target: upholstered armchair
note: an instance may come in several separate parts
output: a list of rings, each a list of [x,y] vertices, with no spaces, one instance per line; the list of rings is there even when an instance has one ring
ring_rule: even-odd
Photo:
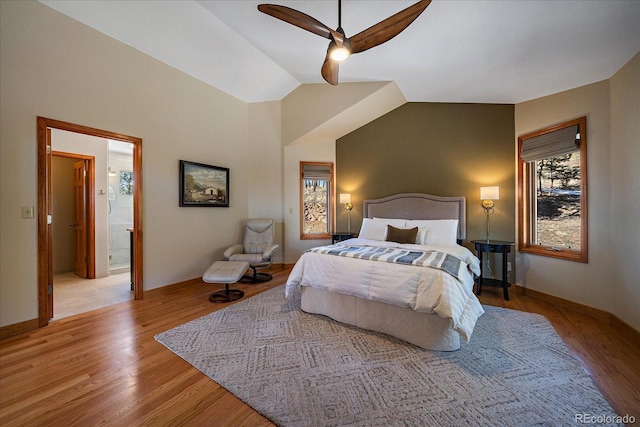
[[[233,245],[224,252],[225,259],[232,261],[248,261],[254,274],[245,276],[239,281],[245,283],[252,283],[265,282],[272,279],[272,275],[265,273],[258,273],[257,270],[269,267],[272,263],[272,255],[279,249],[279,245],[274,243],[275,228],[273,219],[248,219],[246,225],[242,244]]]

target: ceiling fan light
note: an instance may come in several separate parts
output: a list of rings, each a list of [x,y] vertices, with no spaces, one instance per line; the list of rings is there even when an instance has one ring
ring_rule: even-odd
[[[348,48],[344,46],[339,46],[341,47],[336,46],[331,50],[330,54],[330,58],[335,61],[339,61],[337,62],[343,61],[349,57],[351,53],[349,49]]]

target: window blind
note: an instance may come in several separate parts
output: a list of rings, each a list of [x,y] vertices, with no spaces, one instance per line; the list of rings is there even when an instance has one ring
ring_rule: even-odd
[[[327,180],[327,181],[331,180],[332,174],[332,169],[331,165],[327,164],[304,164],[302,174],[304,179]]]
[[[568,153],[579,150],[580,144],[579,125],[574,125],[568,127],[527,139],[523,141],[520,155],[523,161],[527,162],[531,162]]]

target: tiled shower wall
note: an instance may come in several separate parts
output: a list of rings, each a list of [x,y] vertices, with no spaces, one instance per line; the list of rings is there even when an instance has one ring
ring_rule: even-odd
[[[130,267],[130,233],[126,230],[133,227],[133,196],[128,194],[124,194],[120,187],[121,171],[130,172],[133,170],[132,155],[109,151],[109,166],[117,175],[108,177],[109,186],[108,193],[109,201],[108,205],[109,213],[108,217],[109,227],[109,256],[110,254],[109,267],[110,271]]]

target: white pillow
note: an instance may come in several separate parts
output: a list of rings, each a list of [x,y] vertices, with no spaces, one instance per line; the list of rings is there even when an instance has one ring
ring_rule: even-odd
[[[428,227],[419,227],[418,232],[416,238],[416,244],[426,244],[427,240]]]
[[[402,219],[393,219],[375,218],[373,219],[364,217],[358,237],[360,238],[373,240],[384,241],[386,237],[387,225],[391,225],[398,228],[404,228],[405,226],[406,220]]]
[[[382,221],[386,223],[395,227],[404,227],[406,223],[407,219],[386,218],[382,218],[374,217],[373,220],[376,221]]]
[[[406,227],[408,228],[419,227],[417,242],[419,244],[450,244],[454,245],[457,244],[457,236],[458,220],[451,219],[447,220],[406,220]]]

